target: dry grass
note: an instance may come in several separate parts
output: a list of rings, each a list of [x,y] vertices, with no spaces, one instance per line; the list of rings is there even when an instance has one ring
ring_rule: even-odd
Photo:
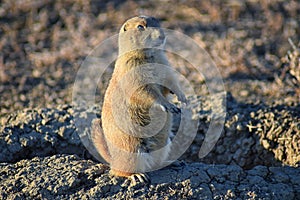
[[[123,22],[128,18],[138,14],[153,15],[160,19],[164,28],[179,30],[191,37],[212,56],[225,80],[228,85],[227,89],[236,97],[241,96],[235,92],[243,89],[232,88],[232,82],[236,82],[238,86],[242,87],[241,81],[245,81],[251,85],[253,80],[263,81],[262,85],[263,91],[254,86],[245,89],[256,97],[279,98],[285,95],[285,80],[281,85],[274,81],[275,74],[281,71],[282,63],[292,63],[295,56],[289,55],[290,61],[281,60],[289,49],[288,38],[294,41],[299,41],[300,30],[297,21],[300,11],[300,2],[292,0],[287,1],[277,0],[271,1],[267,0],[261,1],[254,0],[198,1],[191,0],[185,1],[125,1],[65,0],[61,1],[3,0],[0,6],[0,83],[1,107],[0,116],[3,116],[15,110],[27,107],[54,106],[58,104],[71,102],[71,92],[76,72],[86,55],[103,40],[116,33]],[[185,76],[193,82],[202,82],[204,78],[197,76],[188,65],[186,70],[181,69]],[[297,69],[292,66],[288,70],[294,84],[298,80]],[[281,94],[274,94],[275,87],[280,87]],[[246,95],[246,99],[252,99]]]
[[[299,42],[298,47],[295,45],[291,39],[289,39],[289,42],[292,48],[292,51],[288,51],[287,55],[286,56],[282,58],[282,70],[280,76],[276,78],[277,83],[280,85],[284,85],[284,82],[295,89],[296,93],[296,95],[300,96],[300,44]]]

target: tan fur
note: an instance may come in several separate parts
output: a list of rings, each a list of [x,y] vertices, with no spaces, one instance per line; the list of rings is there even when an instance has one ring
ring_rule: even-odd
[[[172,119],[172,112],[181,111],[170,103],[167,97],[171,92],[177,96],[180,101],[186,101],[185,96],[181,91],[177,80],[173,72],[167,68],[152,63],[169,65],[163,51],[155,48],[164,43],[165,37],[158,21],[151,17],[142,16],[132,18],[125,22],[120,31],[119,40],[119,56],[116,62],[114,71],[105,95],[101,116],[102,120],[103,133],[100,129],[94,128],[93,137],[94,144],[104,159],[110,163],[111,171],[113,175],[126,177],[136,173],[141,173],[164,162],[168,155],[168,149],[166,149],[158,156],[153,156],[152,152],[160,149],[166,146],[169,141]],[[146,132],[147,124],[152,126],[155,120],[164,122],[159,130],[149,137]],[[160,84],[146,84],[150,82]],[[141,29],[138,25],[145,27]],[[149,135],[151,132],[152,129],[149,129]],[[163,86],[172,86],[167,88]]]

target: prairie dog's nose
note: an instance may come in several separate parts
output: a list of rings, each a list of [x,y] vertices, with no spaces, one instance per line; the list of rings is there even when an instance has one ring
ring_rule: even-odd
[[[160,33],[159,38],[159,39],[164,40],[165,39],[165,35],[163,30],[159,30]]]

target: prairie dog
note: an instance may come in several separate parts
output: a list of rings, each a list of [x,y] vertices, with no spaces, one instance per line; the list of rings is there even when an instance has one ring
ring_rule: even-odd
[[[172,113],[180,113],[180,109],[170,103],[167,97],[170,94],[175,94],[180,102],[186,102],[185,95],[181,90],[177,79],[174,72],[169,68],[169,64],[163,50],[165,40],[165,36],[163,31],[160,27],[159,21],[153,17],[143,16],[138,16],[130,19],[125,22],[121,28],[119,36],[119,55],[116,62],[114,71],[105,94],[101,115],[102,123],[98,120],[93,125],[92,137],[94,145],[102,156],[110,165],[112,175],[124,177],[136,177],[141,181],[146,180],[146,175],[142,173],[158,166],[167,159],[169,151],[167,145],[170,141],[169,136],[172,124]],[[152,152],[160,150],[160,154],[152,154]]]

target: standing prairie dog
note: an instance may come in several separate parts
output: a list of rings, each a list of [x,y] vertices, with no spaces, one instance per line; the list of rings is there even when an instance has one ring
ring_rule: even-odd
[[[131,177],[134,181],[137,177],[142,182],[147,179],[145,172],[155,168],[165,161],[168,158],[170,137],[169,139],[172,123],[172,113],[180,113],[180,109],[170,103],[167,97],[170,94],[175,94],[180,102],[186,102],[185,95],[181,90],[177,79],[174,72],[169,68],[169,64],[164,53],[163,48],[165,41],[165,36],[163,31],[160,27],[159,21],[153,17],[143,16],[134,17],[126,21],[121,28],[119,36],[119,54],[111,80],[105,94],[101,116],[102,122],[99,120],[93,123],[92,139],[96,148],[102,156],[110,165],[112,175],[124,177]],[[151,153],[160,150],[159,156]]]

